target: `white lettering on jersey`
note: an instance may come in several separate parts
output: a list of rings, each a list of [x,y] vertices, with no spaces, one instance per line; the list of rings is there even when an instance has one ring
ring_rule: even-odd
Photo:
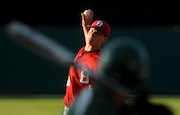
[[[80,82],[84,84],[88,84],[89,82],[89,74],[86,68],[82,68],[80,75]]]
[[[68,80],[67,81],[66,86],[70,86],[70,76],[68,76]]]

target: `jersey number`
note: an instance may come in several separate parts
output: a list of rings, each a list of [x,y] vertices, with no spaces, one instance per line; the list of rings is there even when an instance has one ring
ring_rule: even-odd
[[[89,82],[89,74],[86,68],[82,68],[80,75],[80,82],[84,84],[88,84]]]

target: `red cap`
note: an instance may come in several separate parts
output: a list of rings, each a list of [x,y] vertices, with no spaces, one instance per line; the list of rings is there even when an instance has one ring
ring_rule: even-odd
[[[111,30],[109,24],[106,22],[102,20],[97,20],[93,22],[90,26],[91,27],[98,27],[108,38],[110,35]]]

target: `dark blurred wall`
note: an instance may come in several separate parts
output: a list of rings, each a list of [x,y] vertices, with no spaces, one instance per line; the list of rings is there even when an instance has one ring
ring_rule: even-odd
[[[1,28],[0,33],[1,42],[0,43],[0,50],[1,54],[0,61],[1,65],[0,82],[0,94],[17,94],[21,93],[26,94],[32,93],[33,94],[42,94],[46,93],[51,94],[64,94],[65,86],[67,75],[67,68],[63,68],[35,54],[16,43],[10,40],[5,33],[4,28]],[[179,85],[180,75],[179,69],[180,63],[180,56],[179,52],[180,46],[179,44],[180,40],[180,31],[178,30],[175,31],[172,27],[128,27],[124,28],[118,27],[112,27],[112,34],[110,40],[121,36],[131,36],[136,38],[142,41],[147,47],[149,51],[150,55],[150,72],[149,81],[147,86],[153,94],[180,94],[180,83]],[[33,28],[51,37],[58,42],[61,43],[71,50],[75,52],[84,44],[83,36],[80,27],[51,27],[46,26],[42,27],[35,27]]]
[[[166,0],[162,3],[167,5],[162,5],[161,1],[153,0],[122,0],[124,1],[111,0],[107,1],[103,0],[95,0],[97,1],[89,0],[82,0],[84,1],[78,0],[75,1],[71,0],[57,0],[45,1],[31,0],[21,1],[5,0],[0,3],[0,11],[1,15],[0,16],[1,22],[0,20],[0,25],[4,25],[13,19],[17,19],[29,24],[34,25],[44,25],[63,26],[61,25],[68,26],[78,26],[80,21],[80,12],[85,8],[90,8],[94,10],[95,14],[95,18],[100,18],[104,19],[108,22],[113,26],[147,26],[158,25],[162,26],[165,25],[180,24],[180,18],[177,14],[179,13],[180,9],[177,3],[171,0],[166,3]],[[173,4],[170,3],[174,2]]]

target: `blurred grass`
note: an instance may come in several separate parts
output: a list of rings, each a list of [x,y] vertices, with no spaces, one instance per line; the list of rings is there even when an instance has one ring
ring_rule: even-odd
[[[25,96],[27,97],[21,96],[0,96],[0,115],[61,115],[62,112],[64,107],[63,102],[63,97],[58,95],[54,96],[51,96],[46,95],[42,96]],[[173,111],[174,115],[180,115],[180,108],[179,110],[180,102],[180,96],[152,96],[151,101],[155,103],[165,104],[168,107]]]
[[[180,104],[180,95],[178,96],[174,95],[176,96],[152,96],[151,101],[158,104],[163,104],[167,106],[170,110],[173,110],[171,111],[175,114],[173,115],[180,115],[180,108],[179,110]]]
[[[0,115],[60,115],[62,112],[63,107],[64,107],[63,103],[62,96],[41,96],[25,97],[19,96],[21,97],[0,97]]]

